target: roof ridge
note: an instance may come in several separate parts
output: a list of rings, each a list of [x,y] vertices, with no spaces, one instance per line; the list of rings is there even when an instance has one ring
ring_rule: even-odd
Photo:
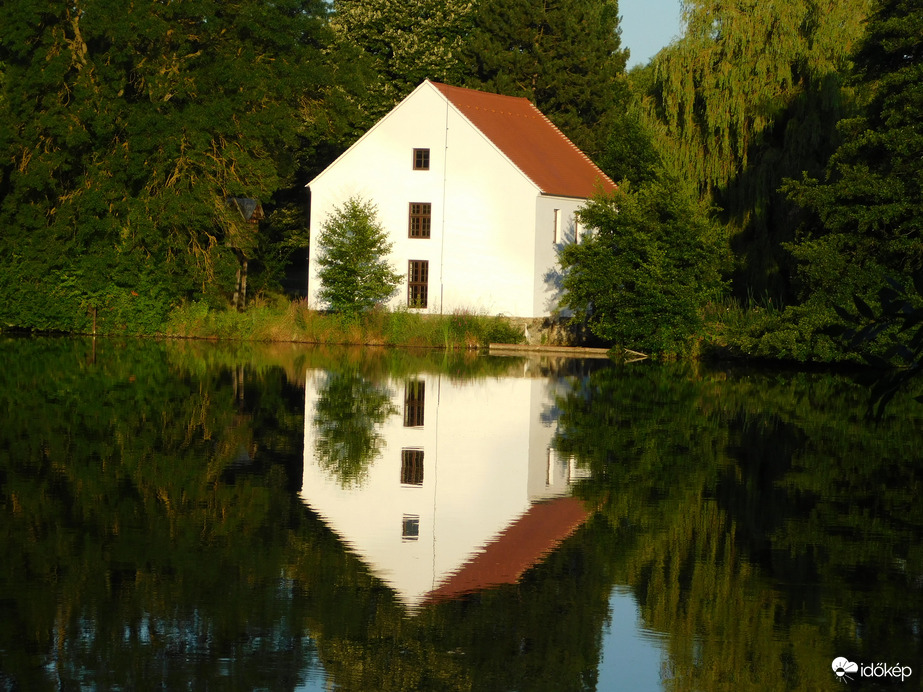
[[[521,96],[515,96],[477,89],[447,84],[442,82],[436,82],[429,80],[425,80],[428,81],[437,88],[444,87],[448,89],[464,91],[506,99],[509,99],[525,101],[531,104],[528,98]]]
[[[618,188],[613,180],[528,98],[461,87],[426,80],[449,104],[477,130],[522,174],[535,185],[542,195],[589,198],[601,187],[608,190]]]

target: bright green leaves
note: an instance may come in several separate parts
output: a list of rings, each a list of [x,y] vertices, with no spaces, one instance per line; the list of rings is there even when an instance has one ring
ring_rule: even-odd
[[[718,227],[709,219],[708,212],[680,182],[661,177],[633,192],[626,183],[611,197],[596,196],[580,212],[581,222],[596,231],[579,244],[568,245],[559,253],[564,275],[564,306],[574,311],[575,320],[585,322],[597,337],[625,348],[668,354],[689,353],[693,348],[692,340],[702,324],[702,310],[708,302],[720,297],[724,289],[720,271],[726,259],[725,245]]]
[[[334,211],[323,224],[318,241],[320,250],[318,262],[321,268],[319,274],[322,286],[319,295],[332,311],[353,317],[389,299],[403,276],[393,270],[387,258],[392,245],[377,219],[377,210],[374,204],[354,197],[349,199]]]

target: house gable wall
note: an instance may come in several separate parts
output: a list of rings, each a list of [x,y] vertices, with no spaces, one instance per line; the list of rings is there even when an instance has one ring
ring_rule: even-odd
[[[320,309],[317,238],[327,217],[353,195],[376,203],[380,220],[393,244],[390,262],[404,278],[388,305],[394,309],[408,304],[407,272],[409,260],[426,260],[429,270],[427,312],[448,313],[458,310],[529,318],[544,317],[556,311],[561,294],[561,276],[556,254],[564,244],[574,241],[575,214],[585,199],[546,194],[523,172],[435,86],[426,81],[310,183],[312,199],[308,299],[311,306]],[[431,226],[429,239],[408,237],[410,203],[430,203]],[[413,170],[413,148],[429,148],[429,171]],[[559,229],[555,238],[555,218]]]
[[[445,186],[446,190],[445,245],[442,254],[444,271],[443,312],[466,309],[485,314],[500,314],[532,317],[535,231],[535,201],[539,190],[487,138],[454,109],[449,108],[447,120],[448,144],[446,154]]]
[[[440,173],[444,165],[445,133],[445,117],[432,117],[433,113],[444,113],[446,106],[444,99],[425,84],[386,116],[310,183],[311,201],[308,301],[312,307],[323,308],[318,296],[320,285],[318,274],[318,239],[323,225],[332,213],[353,196],[376,204],[380,221],[394,244],[391,260],[396,270],[403,274],[407,273],[409,202],[431,202],[434,232],[439,226],[435,219],[442,219],[442,185]],[[438,252],[433,252],[433,238],[426,240],[415,240],[411,259],[429,260],[431,269],[438,264]],[[413,171],[413,148],[430,148],[430,171]],[[393,305],[406,304],[406,278],[392,301]]]
[[[532,316],[534,305],[535,200],[538,194],[536,186],[430,84],[425,82],[312,182],[311,238],[308,299],[312,307],[323,307],[318,300],[317,241],[323,222],[352,195],[373,201],[378,207],[379,218],[394,244],[390,258],[396,270],[406,277],[389,304],[392,308],[406,305],[408,260],[429,261],[429,312],[447,312],[464,309],[482,313]],[[428,202],[432,206],[430,239],[408,238],[409,203]],[[412,170],[412,149],[430,148],[430,170]]]

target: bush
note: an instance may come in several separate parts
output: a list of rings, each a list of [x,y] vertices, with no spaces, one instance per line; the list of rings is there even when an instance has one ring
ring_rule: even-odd
[[[721,298],[727,287],[720,274],[728,254],[722,231],[709,217],[708,211],[680,182],[661,178],[644,185],[635,193],[626,182],[613,194],[594,197],[578,213],[585,226],[595,231],[579,244],[565,246],[559,256],[564,275],[562,306],[573,310],[575,323],[585,323],[593,334],[609,343],[626,348],[661,354],[684,354],[690,352],[703,326],[703,312],[709,303]]]

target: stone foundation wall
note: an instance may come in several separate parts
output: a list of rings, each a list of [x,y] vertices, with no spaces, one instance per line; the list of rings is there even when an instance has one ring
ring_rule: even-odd
[[[582,329],[568,325],[568,319],[551,317],[539,318],[529,318],[511,317],[507,319],[511,324],[525,335],[527,344],[536,345],[577,346],[583,343]]]

